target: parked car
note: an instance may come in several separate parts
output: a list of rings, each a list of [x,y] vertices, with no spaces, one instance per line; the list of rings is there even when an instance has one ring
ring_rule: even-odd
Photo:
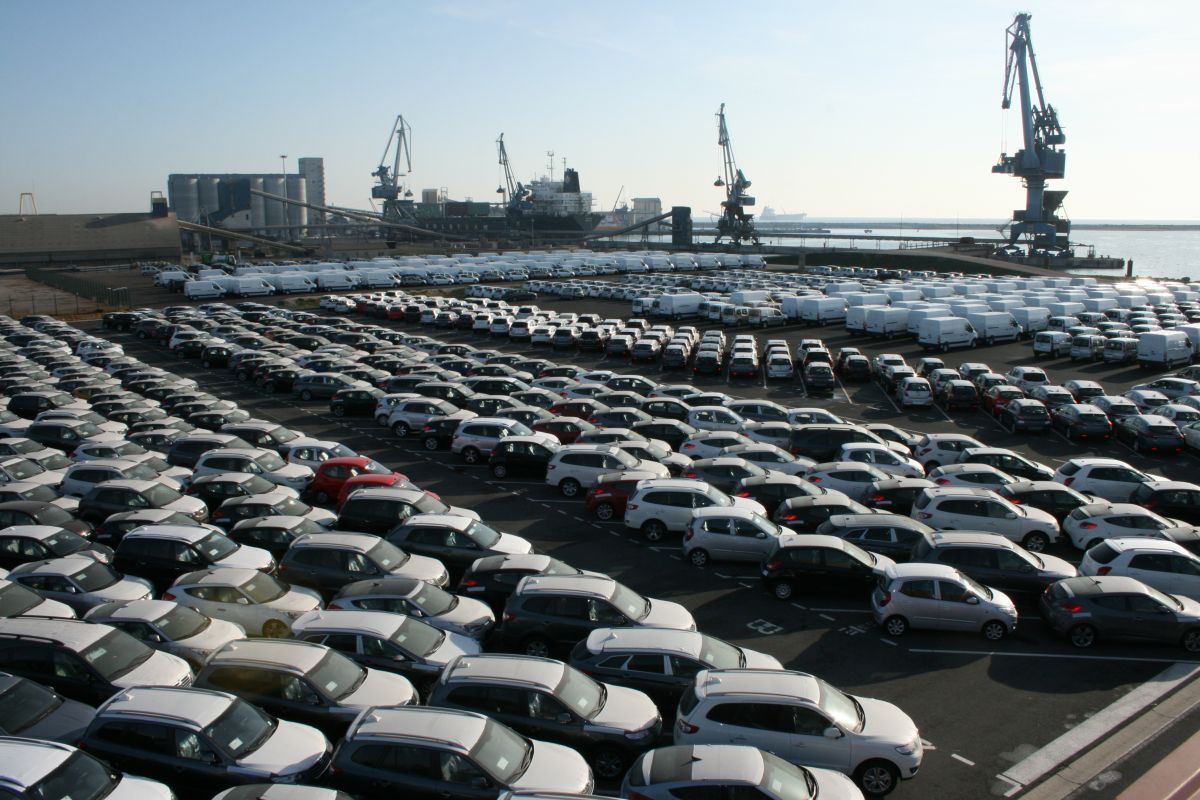
[[[1017,610],[1011,599],[1000,591],[980,584],[955,568],[946,565],[911,562],[888,567],[871,596],[872,613],[875,620],[889,636],[901,636],[911,628],[971,632],[981,633],[988,641],[999,641],[1015,631],[1018,619]]]
[[[1132,577],[1111,575],[1072,578],[1054,584],[1040,597],[1039,608],[1043,617],[1057,634],[1064,635],[1077,648],[1089,648],[1102,638],[1128,639],[1176,644],[1191,653],[1200,652],[1200,603],[1192,599],[1161,592]]]

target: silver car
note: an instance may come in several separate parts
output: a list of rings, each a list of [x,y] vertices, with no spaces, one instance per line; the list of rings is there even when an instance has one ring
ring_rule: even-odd
[[[736,506],[712,506],[693,510],[691,524],[684,536],[683,556],[695,566],[705,566],[710,560],[761,562],[774,550],[779,536],[787,531],[777,524],[752,510]]]
[[[199,669],[212,653],[231,641],[246,638],[246,632],[241,626],[228,621],[210,618],[188,607],[166,600],[145,599],[126,603],[109,603],[92,609],[83,617],[88,621],[104,623],[124,631],[150,647],[181,657],[195,669]]]
[[[872,611],[876,622],[891,636],[901,636],[910,628],[978,632],[991,641],[999,641],[1016,629],[1018,616],[1014,603],[1007,595],[978,583],[952,567],[939,564],[907,563],[887,566],[871,598]]]

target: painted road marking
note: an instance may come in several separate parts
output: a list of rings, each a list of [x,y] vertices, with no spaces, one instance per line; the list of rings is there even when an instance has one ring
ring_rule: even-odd
[[[820,613],[819,616],[824,619],[831,622],[835,621],[837,620],[833,617],[823,613]]]
[[[1192,663],[1176,663],[1114,702],[997,776],[1018,785],[1022,788],[1029,785],[1110,733],[1170,692],[1200,674],[1200,667]]]
[[[1089,655],[1081,655],[1069,652],[1057,653],[1043,653],[1028,651],[987,651],[919,648],[910,648],[909,652],[916,653],[933,654],[984,656],[1004,656],[1038,658],[1055,658],[1098,661],[1112,661],[1142,663],[1168,663],[1177,665],[1200,666],[1200,661],[1182,661],[1169,657],[1156,658],[1150,657],[1136,657]]]
[[[880,642],[893,646],[898,646],[898,643],[889,639],[880,637]]]
[[[966,757],[961,756],[956,753],[952,753],[951,756],[954,759],[968,766],[972,767],[976,766],[975,762],[965,758]]]

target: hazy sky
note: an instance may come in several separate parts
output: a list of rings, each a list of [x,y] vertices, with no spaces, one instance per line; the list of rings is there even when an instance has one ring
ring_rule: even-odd
[[[412,188],[446,187],[453,198],[494,199],[500,175],[493,142],[501,131],[519,179],[544,173],[550,149],[578,169],[599,210],[610,209],[620,191],[704,210],[717,210],[722,193],[712,185],[720,166],[714,113],[724,101],[739,165],[752,180],[760,206],[824,216],[1006,218],[1024,199],[1018,179],[989,173],[1006,140],[1009,153],[1019,148],[1019,116],[1000,109],[1006,28],[1018,8],[1003,2],[558,2],[246,1],[177,2],[0,0],[0,101],[5,122],[0,141],[0,213],[15,213],[19,191],[34,191],[42,212],[140,211],[171,172],[278,172],[281,154],[325,157],[329,202],[364,208],[392,119],[402,112],[414,128]],[[1057,2],[1028,2],[1044,88],[1067,133],[1067,212],[1075,219],[1199,219],[1200,56],[1195,46],[1200,2]]]

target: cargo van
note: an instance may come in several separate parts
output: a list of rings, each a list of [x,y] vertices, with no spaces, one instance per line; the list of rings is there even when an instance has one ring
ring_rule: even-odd
[[[1200,324],[1196,323],[1188,323],[1175,326],[1172,330],[1183,333],[1187,336],[1191,346],[1194,360],[1200,352]]]
[[[752,303],[768,301],[771,299],[769,290],[743,290],[732,292],[729,296],[729,302],[736,305],[748,305]]]
[[[944,352],[953,348],[976,346],[977,336],[976,331],[968,320],[960,317],[946,316],[926,318],[921,322],[918,334],[918,342],[925,350],[936,349]]]
[[[847,332],[856,333],[865,333],[866,321],[866,315],[871,309],[882,308],[886,308],[886,306],[872,305],[851,305],[846,309],[845,328]]]
[[[966,318],[974,328],[978,337],[983,340],[986,344],[991,345],[996,342],[1016,341],[1019,335],[1020,330],[1012,314],[1005,312],[989,312],[967,313]]]
[[[1035,357],[1043,356],[1060,357],[1070,352],[1073,337],[1062,331],[1042,331],[1034,334],[1033,345],[1033,352]]]
[[[1118,337],[1106,340],[1102,356],[1103,360],[1106,364],[1123,364],[1136,362],[1138,355],[1138,340],[1130,337]]]
[[[653,315],[665,316],[675,320],[685,316],[694,316],[699,313],[700,305],[705,298],[698,293],[683,293],[679,294],[666,294],[655,299],[649,312]]]
[[[1048,309],[1041,307],[1033,307],[1027,306],[1010,310],[1018,326],[1021,337],[1029,337],[1048,329],[1050,314]]]
[[[320,272],[316,277],[317,288],[325,291],[350,289],[354,287],[354,280],[350,275],[343,271],[334,272],[332,271]]]
[[[1138,339],[1137,361],[1140,366],[1147,367],[1172,368],[1178,365],[1191,363],[1192,357],[1192,347],[1187,335],[1180,331],[1169,330],[1165,331],[1151,331],[1141,334]]]
[[[1107,340],[1102,336],[1087,334],[1073,336],[1069,356],[1072,361],[1079,360],[1095,361],[1103,358],[1103,353]]]
[[[950,316],[950,310],[948,305],[940,304],[927,304],[921,307],[911,309],[908,318],[906,325],[906,329],[908,334],[913,337],[917,337],[920,329],[920,324],[923,320],[934,317]]]
[[[156,287],[163,287],[178,290],[190,277],[187,272],[180,270],[165,270],[157,273],[154,278],[153,282]]]
[[[845,300],[839,297],[809,297],[796,298],[794,305],[798,310],[799,319],[809,325],[831,325],[845,322],[847,310],[847,305]],[[789,304],[785,301],[785,314]]]
[[[1052,316],[1048,319],[1047,326],[1047,330],[1064,332],[1071,328],[1080,324],[1080,321],[1075,316]]]
[[[308,293],[316,290],[316,285],[308,275],[300,273],[282,273],[266,278],[275,288],[279,294],[299,293]]]
[[[224,297],[225,291],[220,284],[212,280],[195,280],[184,283],[184,294],[189,299],[204,299]]]
[[[264,296],[275,294],[275,288],[270,284],[261,276],[244,276],[235,278],[236,286],[233,293],[241,297]]]
[[[880,307],[870,307],[866,313],[864,330],[869,336],[890,339],[907,334],[907,324],[910,310],[902,308]]]

